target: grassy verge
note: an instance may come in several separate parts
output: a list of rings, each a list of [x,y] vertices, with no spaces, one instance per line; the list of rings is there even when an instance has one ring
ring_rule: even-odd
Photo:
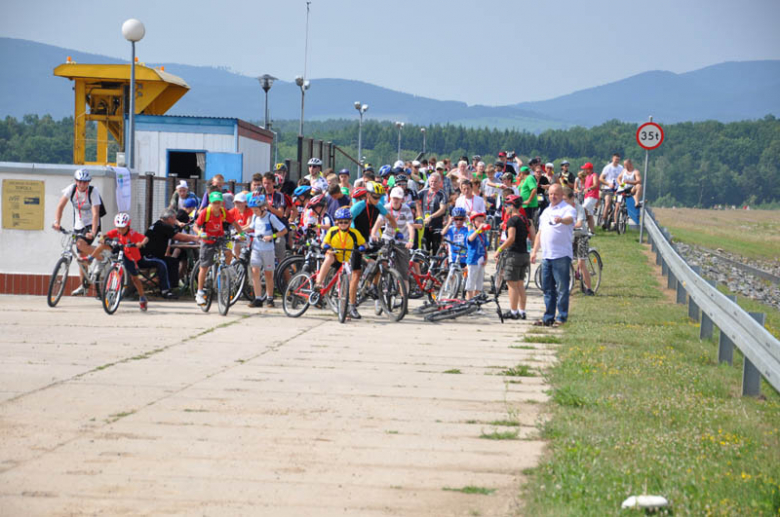
[[[559,346],[559,362],[548,372],[553,394],[549,419],[541,430],[550,443],[548,455],[532,472],[525,489],[526,515],[610,515],[620,513],[620,503],[629,495],[655,494],[667,497],[677,515],[778,515],[780,508],[780,397],[764,383],[762,399],[740,398],[741,369],[717,364],[716,343],[698,341],[698,327],[687,319],[686,307],[671,303],[652,272],[648,258],[641,251],[635,232],[624,236],[600,235],[592,241],[605,260],[604,280],[596,298],[578,297]]]

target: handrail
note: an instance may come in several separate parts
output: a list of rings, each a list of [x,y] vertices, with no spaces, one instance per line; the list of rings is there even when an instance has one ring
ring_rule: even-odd
[[[652,213],[649,209],[645,212],[650,216],[644,218],[645,228],[652,242],[665,262],[669,271],[693,301],[730,340],[738,347],[745,357],[776,390],[780,391],[780,342],[749,314],[695,272],[675,250],[658,226]]]

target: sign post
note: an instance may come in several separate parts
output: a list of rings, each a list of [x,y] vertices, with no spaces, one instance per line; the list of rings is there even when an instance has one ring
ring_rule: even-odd
[[[648,122],[642,125],[637,129],[636,138],[638,144],[646,151],[643,178],[643,185],[641,213],[640,218],[640,243],[643,243],[643,235],[646,213],[646,200],[649,151],[658,148],[664,140],[664,132],[660,125],[652,122],[653,118],[651,115]]]

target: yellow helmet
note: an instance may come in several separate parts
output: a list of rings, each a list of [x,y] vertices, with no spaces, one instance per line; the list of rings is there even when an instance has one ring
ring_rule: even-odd
[[[376,182],[368,182],[366,185],[366,189],[371,193],[378,195],[385,195],[385,190],[384,186],[380,183]]]

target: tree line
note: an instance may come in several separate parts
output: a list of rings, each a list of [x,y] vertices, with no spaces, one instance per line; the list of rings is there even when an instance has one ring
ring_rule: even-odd
[[[780,202],[780,121],[770,114],[760,120],[725,123],[713,121],[664,124],[665,140],[659,149],[650,152],[647,198],[657,205],[666,205],[710,207],[716,205],[767,205]],[[450,124],[425,126],[426,154],[456,160],[461,156],[481,155],[486,163],[494,161],[499,150],[513,150],[525,160],[535,156],[557,164],[564,159],[570,160],[574,170],[587,161],[592,162],[599,171],[615,151],[630,159],[641,172],[644,167],[644,153],[635,140],[636,124],[614,120],[591,128],[576,127],[563,130],[549,130],[536,134],[529,132],[483,128],[467,128]],[[21,121],[9,116],[0,121],[0,160],[49,163],[70,163],[72,159],[73,119],[69,117],[57,121],[48,116],[26,115]],[[375,166],[394,161],[397,156],[398,129],[391,122],[365,121],[362,130],[363,156]],[[308,136],[335,143],[352,156],[357,156],[358,123],[350,120],[306,121],[304,132]],[[273,128],[279,135],[279,160],[297,158],[298,121],[275,121]],[[423,150],[422,126],[407,124],[401,129],[402,159],[413,159]],[[95,127],[87,126],[87,157],[94,156]]]

